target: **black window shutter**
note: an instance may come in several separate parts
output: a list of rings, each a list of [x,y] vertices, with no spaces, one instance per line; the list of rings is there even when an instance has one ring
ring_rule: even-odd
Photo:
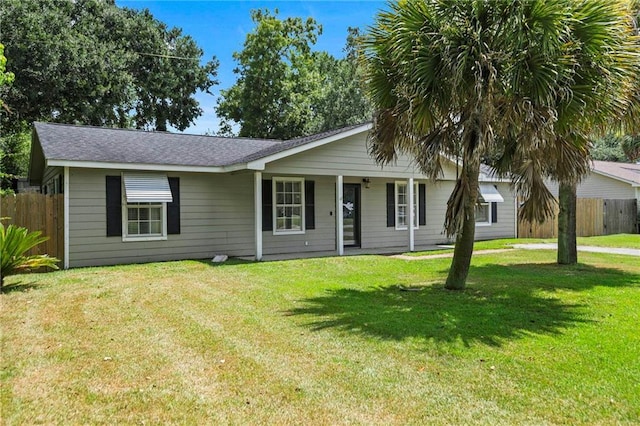
[[[122,195],[121,176],[106,176],[106,236],[122,236]]]
[[[387,227],[395,227],[395,183],[387,183],[386,187],[387,189],[386,200],[387,198]]]
[[[418,184],[418,191],[419,201],[418,212],[419,226],[423,226],[426,225],[426,184]]]
[[[498,219],[497,208],[497,204],[498,203],[494,202],[492,203],[491,204],[491,221],[492,223],[496,223],[498,222],[497,217]]]
[[[273,231],[273,207],[272,184],[272,180],[262,180],[262,231]]]
[[[173,201],[167,204],[167,234],[180,234],[181,230],[180,207],[180,198],[179,177],[169,177],[168,180],[172,195]]]
[[[305,183],[305,229],[315,229],[315,188],[314,181],[310,181],[306,180]]]

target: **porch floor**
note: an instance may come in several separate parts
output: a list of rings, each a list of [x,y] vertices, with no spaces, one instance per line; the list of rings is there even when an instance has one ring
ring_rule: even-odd
[[[408,247],[404,246],[396,247],[374,248],[345,247],[344,252],[344,256],[369,255],[394,255],[409,252]],[[302,252],[286,254],[277,254],[263,255],[262,261],[271,261],[288,260],[305,258],[338,257],[337,251],[333,250],[331,251]],[[414,251],[435,251],[453,248],[453,245],[421,245],[415,247]],[[244,260],[253,260],[253,256],[239,257]]]

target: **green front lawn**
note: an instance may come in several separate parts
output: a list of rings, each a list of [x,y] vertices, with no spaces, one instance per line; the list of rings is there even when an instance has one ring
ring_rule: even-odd
[[[169,423],[188,424],[629,424],[640,422],[640,261],[633,257],[581,252],[579,266],[556,267],[554,251],[508,251],[474,258],[466,292],[449,292],[442,289],[450,258],[409,261],[380,256],[366,256],[255,263],[234,261],[221,265],[191,261],[74,270],[7,278],[7,284],[22,283],[1,297],[2,351],[1,402],[3,424]],[[416,288],[421,291],[400,291],[399,286]]]
[[[577,245],[604,247],[623,248],[640,249],[640,234],[616,234],[612,235],[587,237],[577,237]],[[474,242],[474,250],[485,250],[508,249],[512,248],[513,244],[546,243],[557,243],[557,238],[542,239],[526,238],[512,239],[500,239]],[[423,251],[403,253],[404,255],[413,256],[423,256],[446,253],[453,253],[453,249],[444,248],[440,250]]]

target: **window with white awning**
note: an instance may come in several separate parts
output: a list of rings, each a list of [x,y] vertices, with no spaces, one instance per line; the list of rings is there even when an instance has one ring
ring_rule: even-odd
[[[500,202],[504,202],[504,199],[499,192],[495,186],[490,184],[479,184],[479,192],[480,202],[487,203]]]
[[[168,179],[166,175],[156,174],[123,174],[125,196],[127,203],[169,203],[173,201],[172,195]]]

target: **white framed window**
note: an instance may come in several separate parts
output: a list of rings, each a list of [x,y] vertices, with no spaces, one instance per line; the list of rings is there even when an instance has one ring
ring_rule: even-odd
[[[167,203],[173,200],[167,177],[163,175],[141,174],[123,174],[122,229],[123,241],[140,241],[167,240]]]
[[[273,178],[272,186],[273,184],[273,234],[301,234],[305,232],[305,225],[304,221],[305,215],[304,209],[305,203],[304,196],[304,178],[279,178]]]
[[[497,208],[495,203],[500,203],[504,202],[504,199],[494,184],[481,183],[478,187],[479,192],[478,197],[478,202],[475,207],[475,220],[476,226],[491,226],[498,219],[494,216],[495,212],[493,208]]]
[[[397,230],[405,230],[408,228],[409,212],[408,208],[409,202],[408,184],[404,181],[395,181],[395,216],[396,214],[395,222]],[[418,183],[414,183],[413,224],[414,229],[418,229],[419,219],[418,221],[419,205],[419,187]]]
[[[126,205],[127,212],[126,221],[126,227],[125,238],[138,240],[142,238],[147,239],[159,239],[166,238],[166,203],[160,203],[156,204],[150,203],[131,203]]]
[[[491,226],[491,203],[480,203],[475,205],[475,220],[476,226]]]

